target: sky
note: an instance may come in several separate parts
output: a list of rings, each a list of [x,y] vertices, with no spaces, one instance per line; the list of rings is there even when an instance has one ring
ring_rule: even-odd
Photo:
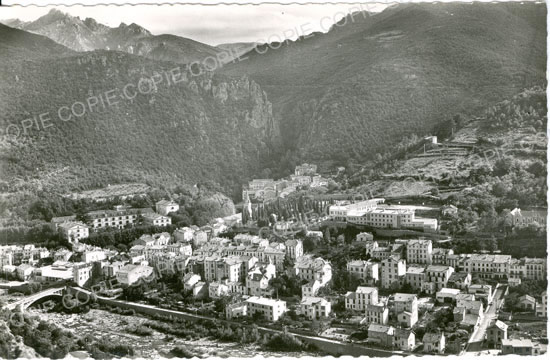
[[[273,4],[251,5],[218,5],[214,6],[194,5],[135,5],[107,6],[103,5],[89,6],[76,5],[70,6],[54,6],[59,10],[81,18],[91,17],[99,22],[115,28],[122,22],[128,24],[135,23],[147,29],[156,35],[167,33],[178,35],[212,45],[231,42],[258,42],[263,43],[283,40],[288,38],[293,40],[300,36],[316,31],[327,32],[331,25],[340,20],[347,14],[361,10],[378,13],[388,6],[384,3],[358,4],[350,3],[346,4],[286,5]],[[25,21],[32,21],[46,14],[52,7],[27,6],[0,7],[0,20],[16,18]]]

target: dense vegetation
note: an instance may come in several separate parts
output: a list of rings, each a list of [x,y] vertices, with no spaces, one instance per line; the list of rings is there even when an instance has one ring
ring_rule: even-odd
[[[274,116],[279,120],[285,147],[272,163],[275,168],[279,162],[292,163],[295,156],[313,161],[329,160],[341,164],[351,159],[363,161],[384,153],[406,134],[424,135],[443,119],[459,113],[474,114],[490,104],[511,96],[525,88],[538,84],[545,85],[546,60],[546,36],[545,5],[495,4],[405,4],[389,8],[378,14],[359,13],[346,17],[325,34],[319,33],[291,42],[264,45],[246,54],[247,59],[221,68],[225,74],[248,74],[264,88],[273,104]]]
[[[516,129],[524,127],[532,127],[537,131],[546,131],[547,121],[547,109],[546,94],[545,90],[539,87],[535,87],[524,91],[520,94],[516,95],[510,100],[506,100],[497,104],[489,109],[486,114],[484,124],[487,129],[496,130],[505,130]]]
[[[209,73],[199,69],[173,63],[156,61],[113,51],[99,51],[73,55],[68,51],[58,53],[63,59],[50,54],[50,40],[0,25],[0,46],[10,49],[7,53],[1,53],[0,106],[3,110],[0,122],[3,149],[0,164],[3,180],[10,185],[9,192],[41,188],[63,192],[101,187],[109,184],[138,181],[157,185],[211,181],[222,185],[226,193],[240,192],[241,184],[260,168],[259,157],[277,133],[271,112],[271,105],[258,85],[245,77],[235,79]],[[29,128],[23,133],[21,121],[47,112],[49,116],[47,127]],[[32,45],[37,52],[45,51],[47,55],[37,55],[23,61],[17,53],[26,54]],[[86,105],[90,96],[103,99],[94,108]],[[64,106],[70,107],[76,103],[77,110],[70,120],[64,121],[70,114]],[[163,82],[153,87],[151,76],[163,75]],[[105,93],[113,90],[107,95],[115,98],[111,107],[106,102]],[[129,84],[133,85],[126,93],[122,90]]]
[[[18,358],[21,354],[21,347],[16,345],[15,338],[20,337],[25,345],[35,350],[37,354],[43,357],[55,359],[63,359],[70,351],[83,350],[88,351],[94,359],[101,359],[134,355],[134,350],[127,345],[116,343],[106,339],[98,339],[91,336],[80,337],[67,330],[62,329],[53,323],[40,320],[37,318],[24,313],[15,313],[7,310],[3,310],[0,322],[1,333],[0,338],[0,358]],[[2,321],[9,318],[11,321]]]

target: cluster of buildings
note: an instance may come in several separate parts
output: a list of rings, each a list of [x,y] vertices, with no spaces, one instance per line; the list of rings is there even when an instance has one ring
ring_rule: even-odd
[[[521,284],[521,280],[545,280],[547,276],[547,263],[545,258],[528,258],[514,259],[511,255],[493,254],[454,254],[453,249],[434,248],[431,239],[422,239],[402,240],[398,239],[391,243],[387,243],[372,240],[366,241],[366,253],[372,259],[367,262],[362,262],[353,261],[348,263],[348,270],[355,275],[359,270],[366,274],[360,277],[368,283],[377,284],[384,288],[409,284],[414,291],[422,291],[432,294],[451,283],[455,287],[464,288],[470,285],[473,275],[483,279],[495,279],[513,286]],[[372,270],[378,268],[378,275]]]
[[[269,200],[279,197],[283,198],[295,191],[302,186],[309,186],[310,188],[323,187],[328,186],[328,180],[317,173],[317,165],[304,163],[304,164],[296,166],[295,173],[287,178],[277,180],[271,179],[254,179],[250,181],[246,189],[243,189],[243,199]]]
[[[456,254],[450,249],[434,248],[431,239],[396,240],[390,244],[375,240],[361,232],[356,240],[364,242],[369,260],[348,260],[346,270],[364,284],[345,294],[345,305],[346,309],[363,314],[362,324],[368,326],[368,340],[385,347],[404,350],[412,350],[415,345],[415,335],[412,329],[419,319],[418,312],[418,300],[415,294],[396,293],[388,298],[379,296],[378,289],[398,289],[408,284],[410,292],[431,294],[437,302],[451,305],[454,320],[462,328],[471,331],[479,327],[485,316],[485,309],[493,302],[496,291],[491,285],[472,283],[472,275],[484,279],[492,279],[514,286],[521,283],[521,279],[538,280],[546,280],[546,258],[530,258],[514,259],[510,255],[492,254]],[[507,336],[507,326],[503,322],[493,320],[487,330],[487,341],[494,346],[502,349],[502,353],[527,354],[537,354],[537,346],[531,346],[524,341],[509,340]],[[422,340],[424,353],[444,353],[446,346],[444,333],[430,333],[423,336]],[[542,296],[542,303],[538,304],[532,296],[524,295],[519,299],[521,306],[543,318],[547,316],[546,307],[546,291]],[[524,344],[523,348],[517,344]]]
[[[351,224],[390,229],[409,229],[433,232],[438,231],[438,224],[437,219],[415,217],[415,208],[383,205],[385,199],[381,198],[375,198],[354,203],[343,201],[335,205],[330,206],[329,211],[329,215],[332,220],[339,221],[344,221]]]
[[[109,254],[113,255],[115,253],[98,248],[83,246],[78,253],[65,249],[51,252],[44,248],[36,247],[33,245],[15,246],[14,245],[0,247],[0,252],[1,266],[0,270],[3,276],[11,280],[28,281],[43,283],[52,283],[68,281],[73,281],[82,287],[91,278],[94,267],[97,262],[105,259]]]
[[[52,218],[51,223],[59,232],[64,238],[70,241],[77,241],[88,237],[90,233],[90,229],[95,230],[105,228],[113,228],[120,229],[131,226],[140,221],[146,224],[163,227],[171,224],[171,218],[166,215],[179,209],[179,205],[173,201],[161,200],[156,205],[157,213],[150,208],[131,208],[126,206],[120,205],[115,206],[112,210],[97,210],[86,213],[87,223],[77,220],[76,215]]]

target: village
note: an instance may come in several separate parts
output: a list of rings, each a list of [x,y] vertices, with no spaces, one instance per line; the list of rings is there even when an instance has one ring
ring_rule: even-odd
[[[63,236],[71,246],[53,251],[33,245],[0,246],[0,293],[16,304],[23,297],[63,284],[87,290],[100,296],[223,319],[242,324],[258,324],[270,328],[356,344],[397,353],[458,354],[466,352],[527,355],[538,355],[547,352],[547,292],[543,291],[516,296],[515,290],[529,283],[547,284],[547,258],[516,258],[499,252],[456,253],[444,244],[450,242],[450,236],[441,236],[437,219],[415,216],[417,206],[386,205],[383,198],[335,200],[310,222],[306,218],[277,220],[276,215],[261,228],[254,214],[254,203],[287,196],[303,185],[326,186],[329,180],[317,174],[316,165],[302,164],[288,180],[255,179],[243,191],[243,212],[215,220],[206,226],[180,227],[170,233],[161,230],[171,225],[170,214],[178,211],[179,205],[172,200],[160,200],[153,208],[132,208],[120,205],[111,210],[92,211],[86,215],[87,222],[77,220],[77,215],[52,219],[51,226]],[[160,231],[135,238],[127,252],[85,244],[91,232],[101,229],[124,229],[138,223],[151,225]],[[368,231],[358,231],[349,241],[349,252],[335,265],[329,254],[332,246],[343,238],[343,230],[351,226],[358,228],[412,231],[402,238],[385,238]],[[536,222],[545,224],[545,217],[515,209],[509,214],[515,227]],[[322,231],[324,222],[343,225],[334,233]],[[450,204],[438,210],[446,215],[458,209]],[[543,330],[531,331],[530,324],[544,324]]]

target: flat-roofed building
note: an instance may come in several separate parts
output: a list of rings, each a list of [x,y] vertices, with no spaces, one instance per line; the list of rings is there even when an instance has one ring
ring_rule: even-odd
[[[247,315],[252,316],[256,313],[260,313],[269,321],[277,321],[280,317],[283,314],[287,311],[286,302],[281,300],[272,299],[254,296],[253,296],[246,300],[247,306]]]

